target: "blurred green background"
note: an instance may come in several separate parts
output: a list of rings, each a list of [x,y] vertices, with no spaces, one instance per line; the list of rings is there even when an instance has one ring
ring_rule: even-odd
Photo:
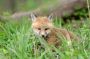
[[[3,13],[3,12],[10,12],[13,13],[17,11],[29,11],[29,10],[32,10],[38,8],[40,6],[44,4],[46,4],[50,2],[52,3],[51,1],[53,1],[53,0],[0,0],[0,13]],[[56,1],[57,1],[57,0]],[[54,1],[55,2],[55,1]]]

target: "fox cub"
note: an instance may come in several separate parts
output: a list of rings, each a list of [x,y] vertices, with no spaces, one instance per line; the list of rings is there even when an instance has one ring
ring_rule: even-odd
[[[44,38],[49,45],[55,45],[56,47],[60,45],[61,44],[59,36],[60,37],[64,37],[69,41],[71,42],[73,38],[74,40],[75,38],[75,37],[72,32],[65,30],[67,29],[55,28],[52,22],[52,17],[51,16],[47,17],[39,17],[41,16],[37,17],[33,14],[31,14],[32,24],[33,25],[31,25],[33,30],[35,34],[40,36],[40,37]]]

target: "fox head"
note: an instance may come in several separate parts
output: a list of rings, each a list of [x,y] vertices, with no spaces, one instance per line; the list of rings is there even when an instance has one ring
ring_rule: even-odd
[[[49,35],[47,34],[50,34],[51,30],[52,27],[53,29],[52,16],[46,17],[39,17],[41,16],[37,17],[33,14],[31,14],[32,26],[32,28],[35,34],[40,36],[44,38],[45,38]]]

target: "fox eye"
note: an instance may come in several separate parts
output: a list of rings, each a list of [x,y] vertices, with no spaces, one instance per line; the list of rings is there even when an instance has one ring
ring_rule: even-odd
[[[38,28],[38,30],[41,30],[41,28]]]
[[[48,30],[50,28],[45,28],[45,30]]]

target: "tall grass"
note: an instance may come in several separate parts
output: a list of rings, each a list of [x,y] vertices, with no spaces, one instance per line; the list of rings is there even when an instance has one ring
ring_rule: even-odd
[[[89,27],[90,23],[90,20],[86,20],[80,27],[76,28],[75,29],[72,25],[74,24],[68,24],[64,26],[64,27],[73,32],[75,32],[73,33],[79,36],[81,41],[78,43],[80,44],[74,43],[72,49],[68,47],[66,42],[64,42],[64,38],[62,39],[63,41],[63,43],[61,47],[60,48],[56,48],[52,46],[49,46],[46,41],[41,38],[36,37],[33,32],[31,28],[31,21],[29,20],[26,19],[28,18],[22,18],[24,19],[19,22],[13,22],[9,21],[3,24],[4,23],[0,24],[0,59],[89,59],[90,57],[90,25]],[[61,28],[62,27],[61,23],[63,22],[59,21],[60,22],[55,21],[54,24],[59,27]],[[44,47],[43,48],[37,45],[40,44]],[[52,52],[52,47],[55,51],[56,52]],[[62,49],[63,47],[63,51]]]
[[[74,23],[69,23],[63,26],[62,25],[62,21],[58,19],[57,19],[53,22],[55,26],[55,27],[59,27],[61,28],[63,27],[70,31],[71,31],[76,35],[78,36],[80,40],[79,44],[78,45],[76,41],[73,45],[72,43],[72,48],[68,47],[67,42],[64,38],[62,38],[63,42],[61,47],[60,45],[60,48],[56,48],[53,46],[49,46],[46,41],[42,38],[35,36],[31,28],[31,22],[30,20],[26,18],[21,18],[23,19],[18,21],[20,22],[17,21],[13,22],[12,21],[8,21],[4,23],[1,23],[0,21],[0,59],[90,59],[90,25],[89,27],[90,23],[90,20],[86,19],[85,20],[81,25],[80,22],[81,21],[77,21],[74,25]],[[90,0],[87,0],[88,8],[89,11],[89,5],[88,1]],[[56,50],[53,53],[52,49]],[[26,8],[30,7],[31,8],[33,7],[27,6]],[[32,6],[36,8],[36,4],[35,6]],[[29,2],[28,4],[30,4]],[[40,45],[42,46],[39,46]]]

